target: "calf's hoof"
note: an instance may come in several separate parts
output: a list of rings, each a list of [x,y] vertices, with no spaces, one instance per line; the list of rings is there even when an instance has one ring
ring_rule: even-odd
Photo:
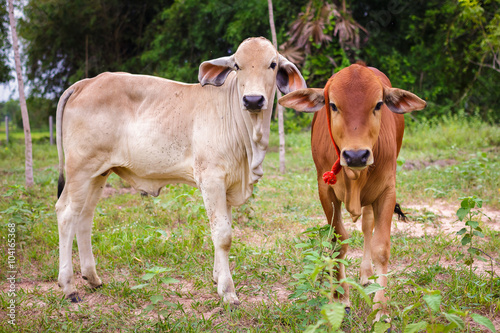
[[[93,292],[103,287],[103,286],[102,282],[100,285],[95,286],[91,286],[90,289],[92,292]]]
[[[67,296],[68,299],[73,303],[77,303],[82,302],[82,297],[81,299],[76,291],[75,293],[73,293]]]
[[[94,276],[90,275],[90,277],[84,275],[82,277],[89,285],[92,290],[95,289],[100,288],[102,285],[103,284],[100,278],[95,275]]]
[[[235,293],[227,293],[229,294],[225,294],[223,298],[223,302],[226,304],[228,304],[235,307],[238,307],[241,303],[237,297]]]

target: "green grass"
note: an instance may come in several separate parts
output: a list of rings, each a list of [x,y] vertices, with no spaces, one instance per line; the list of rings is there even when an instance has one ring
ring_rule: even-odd
[[[475,195],[485,200],[488,206],[500,209],[500,126],[482,123],[476,119],[466,119],[457,117],[445,118],[440,122],[414,123],[407,127],[399,160],[404,161],[406,166],[417,165],[416,169],[410,170],[403,168],[398,175],[398,195],[401,201],[414,200],[415,195],[425,201],[430,202],[436,198],[450,202],[456,202],[459,197],[466,195]]]
[[[234,230],[230,261],[236,288],[242,304],[238,309],[229,309],[220,302],[212,281],[213,249],[209,227],[199,191],[184,185],[167,186],[158,198],[144,198],[135,193],[115,194],[100,200],[94,218],[93,247],[98,273],[106,284],[95,292],[85,287],[80,275],[75,241],[74,263],[79,289],[85,302],[73,304],[64,299],[57,284],[58,264],[58,234],[54,206],[56,201],[57,165],[56,148],[43,141],[36,141],[33,148],[36,187],[26,190],[18,186],[24,183],[24,148],[20,140],[0,148],[0,217],[2,222],[0,252],[7,253],[7,223],[15,220],[17,228],[17,326],[7,325],[8,287],[5,273],[0,274],[0,308],[1,332],[113,332],[154,331],[189,332],[301,332],[321,318],[318,306],[302,304],[287,297],[294,292],[293,275],[304,270],[304,253],[296,244],[306,241],[305,229],[326,224],[317,194],[316,174],[310,151],[309,132],[287,135],[287,174],[279,174],[277,134],[272,134],[270,151],[265,159],[265,175],[256,187],[252,197],[244,206],[233,209]],[[408,125],[401,156],[406,165],[398,173],[398,200],[404,207],[413,203],[425,203],[430,207],[439,203],[445,203],[459,209],[461,196],[476,195],[484,200],[484,209],[499,210],[500,131],[498,127],[474,121],[451,118],[442,122]],[[423,300],[425,293],[422,288],[441,291],[441,311],[471,311],[492,319],[500,315],[500,279],[478,270],[473,275],[458,257],[466,251],[458,236],[441,232],[416,238],[405,231],[392,234],[391,273],[387,292],[391,298],[389,305],[394,331],[401,332],[406,324],[429,320],[429,312]],[[371,331],[366,319],[372,310],[354,288],[351,292],[352,312],[344,320],[341,330],[354,332]],[[482,229],[485,236],[474,244],[500,262],[500,233],[486,226]],[[361,232],[352,230],[350,244],[348,276],[357,279],[363,240]],[[440,225],[442,217],[424,209],[411,211],[413,223],[424,226]],[[156,267],[166,268],[158,277],[176,279],[178,283],[162,284],[156,277],[148,281],[141,277]],[[483,328],[467,317],[465,329],[456,331],[481,332]],[[108,183],[116,191],[127,186],[117,176],[111,176]],[[0,272],[8,272],[6,255],[0,262]],[[412,304],[422,304],[404,315],[403,309]],[[164,298],[147,311],[158,294]],[[424,164],[407,168],[415,160]],[[447,323],[442,315],[436,323]],[[132,288],[146,282],[147,286],[137,289]],[[435,163],[441,160],[453,160],[443,164]],[[474,262],[473,269],[479,268],[479,262]],[[309,300],[321,298],[310,294]],[[345,222],[352,224],[346,213]]]

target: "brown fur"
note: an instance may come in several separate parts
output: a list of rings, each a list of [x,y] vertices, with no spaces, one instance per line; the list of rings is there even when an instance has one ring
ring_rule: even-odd
[[[401,147],[404,129],[404,113],[425,108],[425,102],[412,93],[392,87],[388,78],[377,69],[356,64],[342,70],[330,78],[327,87],[328,91],[325,95],[323,89],[313,89],[299,90],[282,97],[279,102],[284,106],[293,107],[299,111],[316,112],[312,122],[311,145],[313,158],[317,171],[319,197],[328,222],[334,227],[341,240],[345,240],[349,237],[342,221],[341,207],[342,201],[355,222],[362,215],[362,227],[365,239],[363,260],[361,264],[361,283],[366,284],[374,273],[371,261],[373,260],[378,283],[383,286],[387,286],[387,267],[390,254],[390,233],[392,216],[396,203],[395,177],[396,173],[396,161]],[[322,175],[329,170],[339,157],[342,166],[335,185],[325,184]],[[370,156],[362,167],[352,166],[344,153],[366,151]],[[378,319],[385,311],[386,298],[383,291],[378,291],[374,297],[375,308],[381,307],[383,311],[379,312]],[[341,151],[338,157],[330,139],[326,112],[330,112],[332,136]],[[349,292],[347,283],[342,283],[345,293],[336,296],[349,307]],[[344,265],[340,265],[337,277],[340,280],[346,278]],[[338,257],[345,258],[348,246],[343,244]],[[378,109],[381,102],[385,103]]]

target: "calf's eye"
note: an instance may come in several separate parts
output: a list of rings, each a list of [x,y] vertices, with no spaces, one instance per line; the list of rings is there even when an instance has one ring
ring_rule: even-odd
[[[380,109],[383,104],[383,102],[381,101],[377,103],[374,110],[376,111],[380,110]]]
[[[240,66],[239,68],[238,64],[234,63],[236,64],[234,66],[235,70],[240,70]]]
[[[337,107],[334,103],[330,103],[331,110],[334,111],[338,111]]]
[[[277,64],[274,62],[272,62],[270,66],[270,67],[273,71],[275,69]]]

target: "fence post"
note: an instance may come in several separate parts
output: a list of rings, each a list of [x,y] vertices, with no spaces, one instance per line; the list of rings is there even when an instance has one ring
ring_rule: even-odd
[[[5,116],[5,124],[6,140],[6,144],[10,143],[9,142],[9,117],[7,116]]]
[[[53,145],[53,116],[49,116],[49,124],[50,140],[50,145]]]

